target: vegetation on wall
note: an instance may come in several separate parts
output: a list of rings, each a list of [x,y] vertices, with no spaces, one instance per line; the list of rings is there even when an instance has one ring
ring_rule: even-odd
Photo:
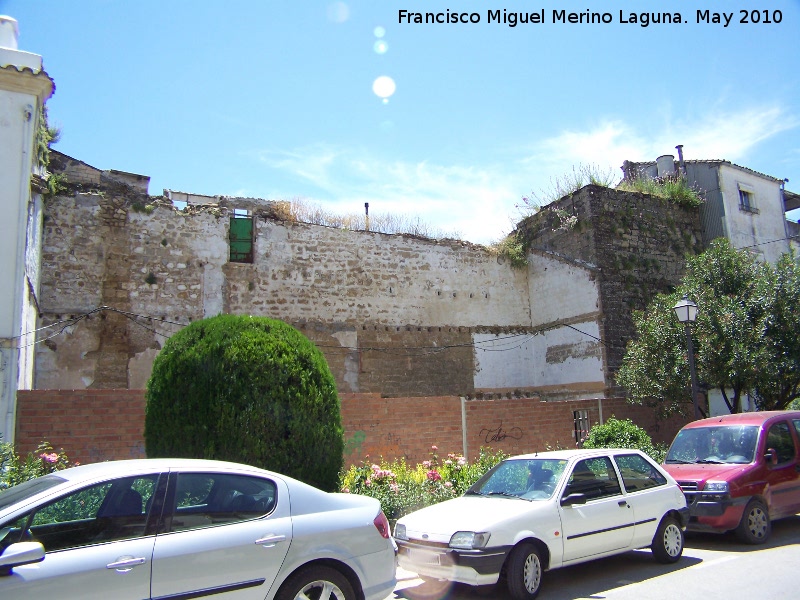
[[[192,323],[169,338],[155,360],[146,391],[145,448],[148,457],[188,457],[227,460],[249,464],[277,471],[328,491],[336,489],[343,460],[344,443],[339,401],[334,379],[321,352],[300,332],[284,322],[264,317],[221,315]]]
[[[596,185],[611,188],[617,180],[611,168],[604,170],[597,165],[590,165],[582,164],[577,167],[573,166],[572,171],[561,176],[551,179],[550,189],[542,190],[538,193],[534,192],[522,197],[521,202],[517,207],[524,217],[536,214],[544,207],[575,193],[587,185]]]
[[[387,213],[379,213],[371,214],[367,218],[366,211],[362,213],[337,214],[318,206],[309,204],[302,199],[296,198],[290,201],[278,202],[273,212],[277,217],[290,222],[298,222],[356,231],[368,231],[392,234],[404,234],[431,239],[458,239],[461,235],[457,232],[449,232],[433,227],[422,221],[420,217],[409,215],[395,215]]]
[[[643,193],[670,201],[677,205],[689,208],[699,207],[703,201],[697,190],[691,187],[683,176],[678,176],[655,179],[644,176],[623,180],[616,189]]]
[[[38,121],[38,127],[36,135],[36,149],[37,163],[40,168],[45,169],[48,167],[49,163],[51,145],[58,142],[61,134],[60,128],[49,126],[47,115],[47,108],[43,105],[40,110]]]
[[[750,393],[760,410],[778,410],[787,408],[800,394],[800,293],[800,265],[793,254],[784,255],[775,266],[761,261],[750,251],[734,249],[726,239],[714,240],[706,252],[688,259],[687,270],[678,289],[672,294],[656,296],[644,312],[635,312],[633,316],[637,335],[628,345],[622,366],[617,373],[617,382],[627,389],[633,401],[655,407],[663,415],[686,413],[692,403],[685,331],[674,315],[673,307],[684,295],[698,304],[697,320],[692,329],[698,380],[702,388],[718,390],[731,413],[741,412],[743,396]]]

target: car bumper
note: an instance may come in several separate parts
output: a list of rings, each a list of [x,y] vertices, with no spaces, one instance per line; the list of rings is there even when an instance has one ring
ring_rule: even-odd
[[[358,570],[363,588],[365,600],[382,600],[390,596],[396,586],[396,556],[393,544],[384,551],[360,556],[357,560]]]
[[[687,529],[691,531],[724,532],[734,529],[739,525],[745,507],[750,498],[732,498],[728,497],[714,500],[705,500],[699,497],[689,505],[689,512],[690,516]]]
[[[404,569],[424,576],[472,585],[488,585],[496,583],[510,547],[498,547],[476,550],[459,550],[441,547],[436,547],[405,541],[398,541],[398,565]]]

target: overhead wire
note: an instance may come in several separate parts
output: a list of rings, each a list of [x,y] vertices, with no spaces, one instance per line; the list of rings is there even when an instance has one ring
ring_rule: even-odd
[[[364,352],[379,352],[391,355],[409,356],[418,355],[423,356],[460,348],[472,348],[486,352],[500,352],[517,350],[539,335],[557,328],[565,327],[590,338],[607,347],[615,347],[600,338],[581,330],[570,324],[558,322],[532,332],[514,333],[493,338],[452,344],[425,346],[347,346],[324,344],[315,344],[320,348]],[[184,327],[188,324],[170,320],[165,317],[156,317],[132,312],[103,305],[79,315],[53,322],[13,337],[14,339],[27,337],[48,329],[59,327],[59,329],[50,335],[18,347],[23,348],[45,342],[62,334],[71,327],[97,313],[107,311],[119,314],[140,327],[160,337],[169,338],[170,336],[141,321],[143,320]]]

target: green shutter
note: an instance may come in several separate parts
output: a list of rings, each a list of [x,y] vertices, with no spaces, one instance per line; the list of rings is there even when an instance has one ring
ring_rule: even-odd
[[[231,217],[230,222],[230,262],[238,262],[253,263],[253,218],[249,216],[247,217]]]

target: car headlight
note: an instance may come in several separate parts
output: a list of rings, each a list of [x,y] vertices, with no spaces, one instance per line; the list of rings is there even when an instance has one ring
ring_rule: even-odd
[[[704,490],[705,492],[717,494],[727,494],[729,490],[728,482],[722,481],[708,481],[705,485]]]
[[[394,535],[394,539],[407,540],[406,527],[404,524],[399,524],[399,523],[395,525]]]
[[[467,549],[475,549],[485,547],[488,542],[491,534],[487,532],[475,532],[461,531],[455,533],[451,538],[449,544],[450,548]]]

